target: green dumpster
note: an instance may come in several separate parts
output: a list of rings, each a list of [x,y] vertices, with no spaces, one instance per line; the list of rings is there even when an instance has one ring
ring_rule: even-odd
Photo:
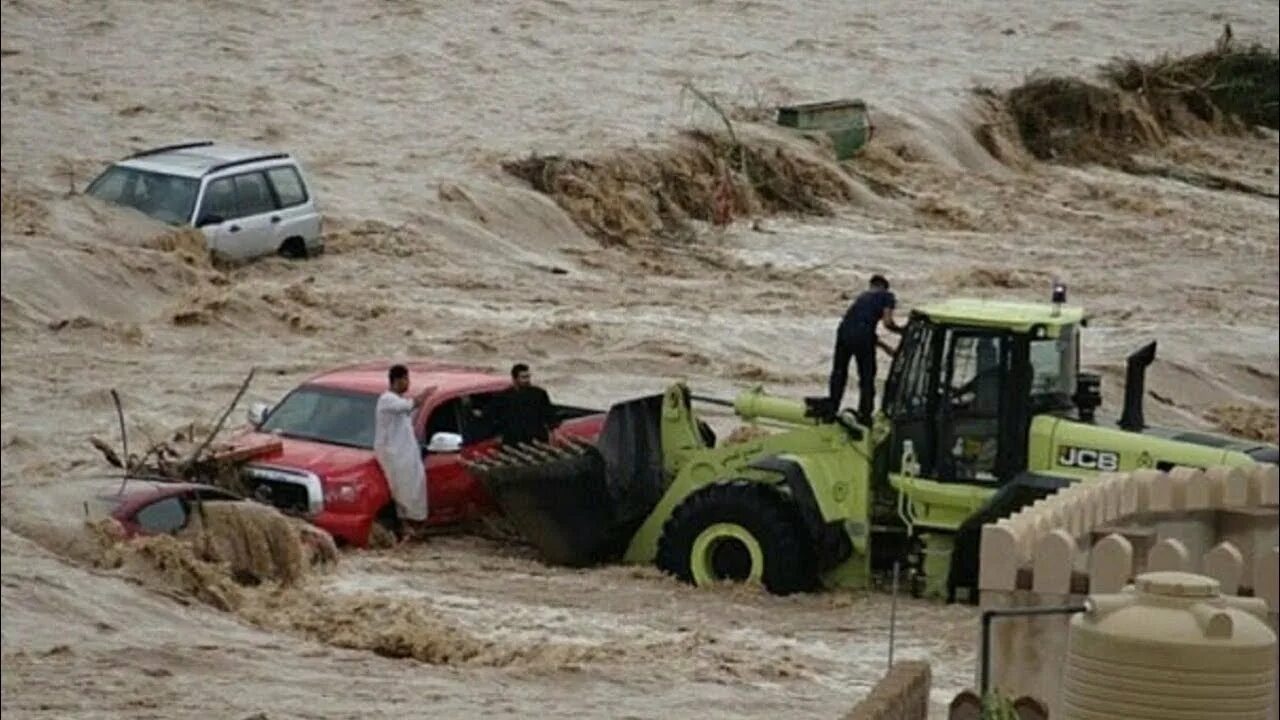
[[[804,133],[825,133],[833,140],[837,160],[851,159],[870,139],[873,131],[865,102],[858,100],[838,100],[778,107],[777,124]]]

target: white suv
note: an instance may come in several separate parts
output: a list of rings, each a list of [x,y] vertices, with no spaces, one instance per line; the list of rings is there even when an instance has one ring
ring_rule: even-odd
[[[194,226],[202,230],[213,255],[233,259],[245,259],[276,253],[292,257],[310,257],[322,251],[321,220],[300,167],[288,153],[268,153],[204,141],[162,147],[138,153],[112,165],[88,186],[87,194],[109,202],[131,207],[165,223]]]

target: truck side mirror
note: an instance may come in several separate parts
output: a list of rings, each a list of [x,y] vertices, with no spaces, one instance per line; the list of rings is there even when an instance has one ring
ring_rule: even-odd
[[[453,453],[461,451],[463,444],[463,439],[461,434],[449,432],[437,432],[431,437],[429,442],[426,447],[427,453]]]
[[[270,406],[266,403],[258,402],[251,405],[247,411],[247,418],[250,424],[256,428],[263,424],[267,418],[270,412]]]

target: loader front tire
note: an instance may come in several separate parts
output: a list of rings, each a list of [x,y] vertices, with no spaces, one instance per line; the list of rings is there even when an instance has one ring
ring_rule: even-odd
[[[658,567],[685,582],[701,586],[722,582],[762,583],[770,592],[781,595],[813,589],[816,585],[815,561],[799,514],[785,496],[766,485],[743,481],[707,486],[692,494],[677,507],[664,525],[656,559]]]

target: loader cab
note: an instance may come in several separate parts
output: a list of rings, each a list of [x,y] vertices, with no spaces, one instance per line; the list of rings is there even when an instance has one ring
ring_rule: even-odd
[[[1028,437],[1032,418],[1038,414],[1071,411],[1079,361],[1078,328],[1084,317],[1080,310],[1062,306],[980,301],[951,301],[935,306],[927,306],[912,313],[887,377],[882,409],[890,429],[886,460],[888,472],[947,482],[999,486],[1027,468]]]

